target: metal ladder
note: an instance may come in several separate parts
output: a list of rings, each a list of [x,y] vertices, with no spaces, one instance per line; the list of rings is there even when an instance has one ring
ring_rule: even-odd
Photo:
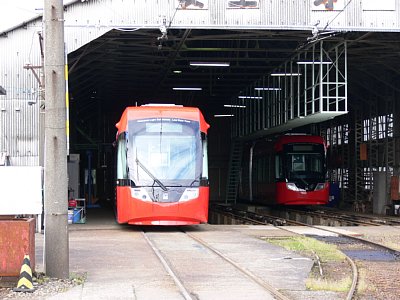
[[[239,173],[241,165],[243,145],[241,141],[237,139],[233,139],[231,146],[229,166],[228,171],[227,185],[226,192],[226,197],[225,204],[236,204],[237,193],[239,180]]]

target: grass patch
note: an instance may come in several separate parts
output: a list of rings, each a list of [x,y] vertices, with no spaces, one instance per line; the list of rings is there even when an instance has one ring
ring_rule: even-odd
[[[306,284],[307,289],[317,291],[317,290],[340,292],[347,292],[350,288],[352,283],[352,279],[349,277],[344,278],[338,281],[334,281],[322,278],[315,278],[311,277],[307,279]]]
[[[42,272],[34,272],[33,275],[33,281],[35,281],[39,284],[41,285],[46,283],[50,281],[50,278],[47,276]]]
[[[314,258],[314,253],[318,255],[321,261],[321,262],[338,261],[345,261],[345,255],[338,249],[336,245],[328,244],[317,240],[312,238],[300,236],[298,237],[290,237],[282,239],[266,239],[269,243],[283,247],[288,250],[300,252]]]
[[[334,245],[322,242],[312,238],[301,236],[295,236],[297,237],[277,238],[266,239],[267,242],[284,248],[288,250],[297,252],[314,260],[314,266],[308,278],[305,283],[307,289],[312,290],[340,292],[346,292],[350,289],[352,282],[351,270],[346,261],[345,255]],[[321,277],[320,268],[324,270]]]
[[[370,292],[376,292],[376,287],[370,282],[367,283],[367,273],[365,269],[366,268],[359,268],[359,278],[357,286],[357,293],[360,294],[364,294]]]
[[[74,273],[70,273],[70,280],[76,285],[82,285],[86,280],[87,275],[86,273],[80,274]]]

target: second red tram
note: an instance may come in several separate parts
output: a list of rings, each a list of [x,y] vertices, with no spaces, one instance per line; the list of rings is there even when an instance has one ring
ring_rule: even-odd
[[[283,135],[274,141],[266,140],[262,140],[251,143],[245,150],[239,193],[239,198],[257,202],[263,202],[268,204],[289,205],[323,205],[328,203],[329,199],[329,184],[327,180],[327,175],[326,158],[327,148],[322,136],[303,135]]]
[[[207,133],[209,126],[198,108],[185,107],[173,105],[146,105],[126,108],[120,120],[116,125],[118,129],[117,138],[117,162],[116,211],[118,223],[126,223],[136,225],[188,225],[208,222],[209,189],[208,182]]]

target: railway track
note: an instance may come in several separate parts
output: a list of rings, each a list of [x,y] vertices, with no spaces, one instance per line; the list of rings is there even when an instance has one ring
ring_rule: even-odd
[[[287,207],[282,208],[276,207],[255,206],[255,211],[251,211],[247,210],[246,206],[239,206],[235,207],[220,205],[213,205],[212,210],[216,212],[234,216],[235,218],[255,224],[270,224],[278,226],[285,225],[300,225],[305,223],[309,225],[343,226],[379,226],[383,225],[394,226],[400,226],[400,218],[398,221],[394,218],[383,216],[375,216],[346,212],[334,209],[316,209],[307,207],[303,209],[299,208],[296,209]]]
[[[303,226],[311,227],[311,228],[330,233],[336,234],[338,236],[334,237],[319,238],[316,236],[313,237],[328,243],[337,245],[339,250],[341,250],[345,255],[347,260],[351,266],[353,275],[351,287],[347,295],[346,300],[350,300],[355,298],[356,289],[359,284],[359,272],[355,260],[360,259],[360,253],[354,257],[349,253],[359,253],[363,252],[368,253],[374,253],[373,256],[379,256],[383,258],[387,257],[388,255],[392,256],[393,261],[400,259],[400,252],[396,250],[391,248],[356,236],[350,235],[325,228],[321,228],[320,226],[315,226],[304,224]],[[288,230],[294,232],[288,228],[281,228],[284,230]],[[353,250],[346,251],[349,248]]]
[[[333,213],[347,218],[362,219],[367,221],[372,225],[374,224],[379,226],[381,225],[396,226],[400,226],[400,219],[399,217],[387,216],[376,216],[363,213],[351,212],[343,211],[336,209],[330,209],[325,208],[323,213],[329,213],[327,214]]]
[[[344,211],[335,208],[321,207],[323,208],[307,207],[303,209],[297,209],[285,208],[285,211],[319,217],[328,219],[337,220],[344,225],[357,226],[379,226],[383,225],[394,226],[400,226],[400,219],[388,216],[378,216],[361,213]],[[339,225],[342,226],[342,224]]]
[[[170,249],[168,250],[163,243],[163,239],[165,239],[165,232],[161,234],[153,232],[142,231],[144,238],[160,261],[166,271],[171,277],[185,300],[190,300],[207,298],[202,290],[201,286],[210,284],[218,289],[218,286],[223,286],[227,283],[215,281],[216,279],[221,280],[224,276],[215,274],[214,268],[220,268],[216,266],[221,264],[222,259],[224,267],[217,272],[226,272],[225,275],[230,282],[233,280],[237,281],[234,295],[229,295],[231,299],[240,299],[247,298],[289,300],[289,298],[280,292],[266,281],[242,266],[217,249],[212,246],[207,242],[191,233],[179,229],[171,235],[177,244],[182,244],[183,251],[193,248],[194,250],[185,253],[193,252],[195,255],[192,260],[192,266],[190,275],[179,265],[185,263],[179,260]],[[216,295],[207,294],[209,298],[223,298],[228,295],[222,291],[216,291]],[[219,262],[214,265],[200,266],[196,260],[203,261]],[[205,282],[200,283],[196,283],[196,277],[201,278],[203,281],[210,280],[214,281],[209,283]]]
[[[292,230],[287,226],[283,225],[294,225],[307,227],[337,235],[336,241],[329,241],[332,243],[339,245],[345,243],[342,239],[348,239],[353,248],[362,248],[367,247],[370,251],[374,251],[374,249],[383,253],[390,253],[396,260],[400,258],[400,252],[397,250],[375,242],[355,236],[324,227],[312,225],[302,222],[296,221],[262,213],[258,213],[246,211],[239,209],[223,207],[220,207],[215,210],[227,214],[231,217],[242,221],[248,224],[266,225],[267,224],[271,224],[275,226],[279,226],[283,230],[302,235],[302,234]],[[358,226],[379,226],[383,224],[388,224],[388,222],[380,222],[375,218],[371,218],[366,221],[357,219],[364,217],[361,215],[357,215],[357,217],[352,220],[353,216],[333,215],[333,218],[338,219],[355,224]],[[348,261],[352,269],[353,276],[351,287],[345,299],[350,300],[354,298],[359,279],[358,276],[358,270],[354,261],[350,256],[345,254]],[[325,217],[327,217],[326,212],[309,211],[305,212],[315,216],[321,214]],[[298,212],[296,209],[292,211]]]

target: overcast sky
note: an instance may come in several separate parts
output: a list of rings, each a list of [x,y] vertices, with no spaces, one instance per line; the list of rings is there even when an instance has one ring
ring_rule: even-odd
[[[0,31],[3,31],[19,24],[26,20],[39,15],[42,14],[44,0],[0,0]]]
[[[43,13],[43,6],[45,0],[0,0],[0,32],[8,29],[14,26],[18,25],[27,20],[40,15]],[[73,2],[75,0],[63,0],[63,3],[66,4]]]

